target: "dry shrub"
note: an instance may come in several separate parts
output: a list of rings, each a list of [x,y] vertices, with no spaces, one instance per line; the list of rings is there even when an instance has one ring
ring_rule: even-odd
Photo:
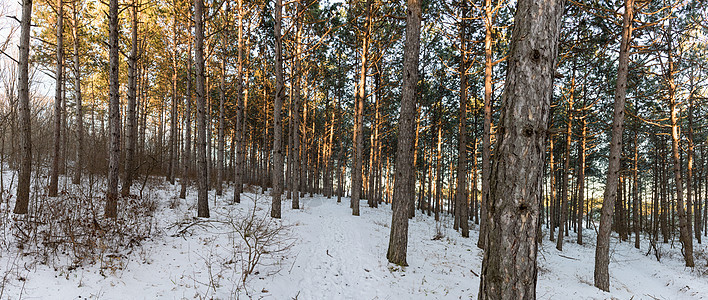
[[[246,201],[223,212],[215,211],[212,219],[196,218],[190,218],[179,221],[165,228],[173,232],[172,237],[199,235],[205,231],[218,235],[228,235],[228,253],[219,253],[213,248],[209,249],[208,254],[202,257],[208,272],[208,281],[194,282],[206,286],[206,291],[199,295],[200,298],[209,298],[221,286],[220,282],[225,273],[225,268],[232,271],[234,275],[229,278],[234,298],[242,291],[248,294],[249,290],[247,286],[248,280],[251,276],[260,274],[269,275],[279,272],[281,268],[280,264],[287,256],[295,240],[291,234],[289,226],[283,225],[281,221],[270,217],[270,211],[263,208],[269,203],[266,197],[255,194],[243,194],[243,198],[252,200],[252,207]],[[202,240],[205,245],[214,243],[216,235]]]
[[[133,248],[152,235],[155,228],[154,214],[158,204],[149,192],[142,198],[133,196],[120,198],[118,202],[118,217],[114,219],[106,219],[103,215],[104,198],[85,195],[78,190],[69,192],[65,191],[58,197],[45,197],[41,200],[35,213],[15,219],[14,233],[17,246],[26,255],[34,255],[38,262],[70,271],[82,265],[100,263],[101,272],[107,269],[113,271],[123,268]]]
[[[259,200],[263,199],[257,194],[248,195],[253,202],[253,207],[248,209],[245,213],[235,215],[229,215],[225,223],[232,230],[231,241],[234,251],[234,259],[241,262],[241,282],[245,284],[248,276],[256,272],[256,267],[263,264],[262,257],[268,255],[275,262],[282,260],[293,245],[293,239],[289,236],[288,227],[282,224],[282,222],[271,217],[269,212],[258,207]]]

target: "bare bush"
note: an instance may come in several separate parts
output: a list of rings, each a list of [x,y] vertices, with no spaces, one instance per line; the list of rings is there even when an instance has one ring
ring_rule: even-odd
[[[245,213],[233,214],[228,215],[224,222],[231,229],[230,238],[233,250],[233,260],[241,262],[241,275],[240,282],[244,288],[248,278],[251,274],[258,274],[257,267],[263,265],[270,265],[264,263],[263,257],[267,256],[272,259],[272,264],[276,264],[286,256],[294,241],[289,234],[289,227],[283,225],[281,221],[271,218],[269,212],[258,206],[260,200],[263,199],[258,193],[247,195],[253,202],[253,207],[248,209]]]
[[[199,294],[199,298],[208,298],[215,293],[221,285],[221,280],[225,278],[225,269],[233,269],[233,275],[230,279],[230,286],[234,288],[233,293],[244,291],[248,293],[247,283],[250,276],[264,273],[271,276],[281,270],[278,265],[288,254],[295,240],[291,236],[289,226],[283,225],[281,221],[271,218],[269,210],[262,207],[269,204],[266,198],[258,194],[244,193],[243,198],[252,200],[252,207],[245,202],[222,213],[214,212],[215,219],[193,218],[186,218],[171,225],[166,228],[174,233],[170,236],[190,236],[204,230],[216,235],[227,235],[229,253],[220,253],[211,248],[206,255],[201,256],[207,268],[209,277],[205,280],[195,280],[195,284],[206,286],[206,290]],[[204,245],[214,244],[214,237],[203,240]]]
[[[34,213],[15,219],[13,229],[16,245],[26,255],[33,255],[38,262],[60,268],[66,268],[68,272],[85,264],[99,264],[102,272],[106,270],[114,271],[123,268],[127,261],[126,256],[145,239],[151,236],[155,228],[155,220],[153,216],[158,204],[149,192],[145,197],[124,197],[119,202],[118,217],[114,220],[103,219],[103,199],[86,192],[83,188],[77,188],[69,191],[65,190],[57,197],[41,197]]]

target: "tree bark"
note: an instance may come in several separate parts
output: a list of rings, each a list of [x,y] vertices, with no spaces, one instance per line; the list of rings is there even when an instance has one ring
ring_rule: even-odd
[[[550,194],[549,203],[549,224],[550,222],[549,239],[551,241],[555,241],[555,234],[554,234],[556,223],[556,206],[555,204],[557,195],[556,194],[556,176],[555,172],[554,149],[554,137],[553,133],[549,133],[549,183],[550,185],[549,190]],[[552,128],[552,119],[549,123],[549,127]],[[551,116],[553,115],[551,112]]]
[[[244,75],[243,68],[243,50],[244,46],[243,37],[243,9],[242,0],[238,0],[238,28],[238,53],[237,55],[238,63],[237,96],[236,118],[234,134],[236,141],[236,159],[234,179],[234,184],[233,203],[241,203],[241,194],[243,190],[243,181],[245,167],[244,158],[245,153],[244,132],[244,107],[245,103],[244,98],[244,88],[243,79]]]
[[[462,0],[461,5],[460,50],[461,48],[460,74],[461,78],[459,103],[458,148],[456,196],[456,215],[458,216],[461,233],[463,237],[469,237],[467,196],[467,169],[468,165],[467,158],[467,135],[466,131],[467,105],[467,85],[466,70],[467,66],[466,39],[465,31],[467,28],[466,21],[468,9],[466,1]],[[440,141],[440,131],[438,131],[438,141]],[[438,144],[438,153],[440,153],[440,144]]]
[[[173,41],[172,48],[173,46],[172,61],[172,92],[171,107],[170,152],[167,180],[174,185],[175,181],[175,175],[177,167],[177,147],[178,149],[177,140],[178,135],[177,126],[178,119],[177,110],[178,106],[177,91],[177,78],[178,74],[177,63],[177,55],[178,57],[177,48],[178,41],[177,24],[177,8],[175,4],[173,15]]]
[[[302,75],[301,72],[301,55],[302,47],[301,43],[302,29],[302,23],[301,16],[302,6],[299,0],[295,4],[297,7],[296,11],[297,17],[295,18],[296,26],[295,48],[296,46],[294,61],[293,76],[292,114],[292,126],[291,130],[292,144],[291,150],[292,168],[290,182],[290,189],[292,192],[292,209],[299,209],[300,190],[301,186],[300,169],[300,130],[301,84],[300,80]]]
[[[364,108],[366,100],[366,82],[368,66],[368,53],[370,41],[370,37],[372,22],[372,1],[368,0],[366,4],[367,6],[367,27],[362,38],[361,63],[361,67],[357,89],[355,108],[355,120],[353,132],[354,149],[353,166],[351,171],[352,185],[352,195],[351,199],[352,211],[352,215],[356,216],[360,216],[359,205],[363,182],[362,178],[363,174],[362,170],[363,160],[363,122]]]
[[[669,203],[667,197],[668,184],[669,180],[667,173],[666,150],[664,145],[666,141],[662,137],[661,142],[661,162],[660,167],[661,181],[660,196],[660,218],[661,228],[663,243],[668,243],[670,235],[668,221],[669,223]]]
[[[195,52],[196,74],[197,114],[197,137],[196,150],[198,169],[197,182],[198,180],[198,200],[197,198],[198,217],[208,218],[210,215],[208,201],[208,181],[206,147],[206,105],[204,61],[204,30],[203,11],[204,7],[203,0],[194,0],[195,28]]]
[[[623,21],[617,78],[616,84],[612,134],[606,184],[604,193],[600,219],[600,225],[597,240],[595,257],[594,280],[594,285],[604,291],[608,292],[610,287],[608,266],[609,264],[609,249],[613,210],[617,196],[621,154],[622,150],[622,138],[624,122],[624,116],[628,67],[632,28],[634,0],[626,0]]]
[[[691,232],[691,224],[688,219],[690,211],[687,212],[684,206],[683,195],[683,189],[679,148],[679,141],[678,108],[675,97],[675,84],[673,80],[673,76],[669,74],[669,86],[670,116],[672,144],[672,154],[674,177],[674,183],[676,191],[676,207],[678,212],[680,237],[683,247],[682,251],[684,258],[686,267],[694,267],[693,250],[693,238]],[[669,54],[669,73],[673,73],[673,63]],[[690,207],[690,200],[687,200],[688,207]]]
[[[640,236],[639,238],[640,231],[639,220],[640,216],[639,212],[640,200],[639,202],[638,179],[638,165],[639,161],[638,150],[638,144],[637,133],[635,129],[634,136],[634,159],[633,182],[632,197],[633,203],[632,216],[633,224],[633,229],[635,236],[635,241],[634,245],[638,250],[640,247]]]
[[[63,16],[63,0],[57,0],[57,11],[56,34],[57,43],[56,46],[56,64],[55,79],[56,83],[55,88],[54,116],[54,133],[53,156],[49,187],[48,196],[51,197],[56,197],[58,193],[58,179],[61,157],[60,153],[62,141],[61,131],[62,121],[62,100],[63,72]]]
[[[701,243],[701,233],[702,217],[700,193],[701,183],[701,175],[704,175],[705,171],[701,172],[701,163],[697,161],[698,167],[696,171],[697,177],[694,182],[693,174],[694,170],[693,163],[694,165],[695,148],[693,126],[694,102],[694,82],[693,69],[690,76],[690,89],[688,101],[688,132],[687,136],[688,140],[688,144],[687,187],[687,196],[689,203],[694,199],[695,206],[694,225],[695,237],[700,245]]]
[[[283,190],[283,165],[282,132],[282,115],[283,95],[284,83],[283,85],[282,46],[281,28],[282,20],[282,0],[276,0],[275,5],[275,24],[274,28],[275,44],[275,74],[276,78],[275,87],[275,94],[273,116],[274,123],[273,136],[273,181],[271,217],[276,218],[281,218],[281,197]]]
[[[584,112],[580,120],[581,124],[581,131],[579,151],[578,155],[579,157],[579,166],[577,183],[578,189],[578,207],[577,224],[578,228],[577,232],[577,243],[582,246],[583,242],[583,227],[582,222],[584,214],[585,186],[586,151],[586,138],[587,122],[586,117]]]
[[[557,250],[562,251],[562,248],[564,239],[563,237],[564,231],[567,232],[566,223],[568,216],[568,208],[570,181],[570,160],[572,137],[573,102],[575,90],[575,74],[573,74],[573,78],[571,80],[571,86],[567,111],[566,136],[566,143],[564,159],[563,181],[560,210],[560,218],[558,236],[556,247]]]
[[[19,44],[18,85],[19,110],[21,138],[20,140],[21,148],[21,159],[18,172],[18,176],[17,197],[13,211],[16,214],[27,214],[29,203],[31,171],[32,150],[31,135],[32,137],[31,126],[30,97],[29,88],[29,52],[31,27],[32,0],[23,0],[22,7],[21,27]]]
[[[409,203],[415,194],[414,185],[410,182],[415,180],[414,173],[413,155],[414,151],[414,132],[416,109],[416,87],[418,79],[418,68],[420,44],[421,6],[421,0],[407,0],[406,21],[406,36],[404,50],[403,81],[401,103],[401,110],[399,122],[399,136],[397,148],[396,171],[394,190],[394,197],[392,205],[393,210],[389,245],[387,255],[389,262],[403,266],[407,266],[406,255],[407,250]]]
[[[124,177],[121,193],[122,196],[128,196],[130,193],[130,188],[134,177],[135,151],[137,140],[137,119],[136,115],[137,97],[137,83],[138,37],[138,24],[137,17],[138,5],[137,0],[133,0],[131,7],[132,12],[131,23],[132,27],[131,42],[131,52],[128,61],[128,70],[129,82],[128,91],[126,139],[125,148],[126,152],[125,156]],[[172,144],[169,145],[172,149]]]
[[[184,199],[186,198],[186,189],[190,179],[191,163],[191,150],[192,146],[191,119],[192,89],[191,83],[192,75],[192,40],[190,36],[188,43],[188,53],[186,81],[186,88],[187,95],[184,100],[184,118],[185,122],[184,127],[184,143],[182,169],[181,188],[179,198]],[[190,25],[191,27],[191,20]]]
[[[74,67],[75,83],[74,83],[76,102],[76,144],[75,168],[72,181],[73,184],[80,184],[83,168],[84,136],[84,126],[82,100],[81,79],[79,48],[80,44],[78,30],[79,27],[78,22],[78,10],[76,6],[76,1],[72,1],[73,17],[73,24],[72,31],[73,37]]]
[[[106,198],[105,216],[111,218],[117,218],[118,189],[120,158],[120,139],[121,131],[119,77],[119,45],[118,0],[110,0],[109,9],[109,125],[110,131],[109,154],[109,165],[108,180]]]
[[[226,58],[222,56],[219,90],[219,125],[218,134],[217,167],[216,195],[220,197],[223,193],[224,156],[225,146],[225,140],[224,136],[225,126],[224,107],[225,101],[225,78]]]
[[[328,106],[330,111],[329,132],[326,149],[325,166],[324,193],[329,200],[332,196],[333,192],[333,170],[334,166],[333,151],[333,145],[335,126],[335,107],[331,98],[327,101],[329,102]]]
[[[491,169],[487,224],[487,236],[482,266],[479,299],[536,299],[537,268],[536,261],[538,236],[536,232],[539,213],[540,194],[544,162],[545,146],[555,70],[559,35],[565,0],[537,1],[518,1],[509,55],[509,65],[503,98],[493,165]]]
[[[483,248],[486,243],[486,238],[488,233],[487,224],[490,220],[488,218],[489,200],[490,172],[491,146],[491,127],[492,75],[492,35],[493,19],[492,4],[491,0],[485,0],[485,16],[484,20],[485,26],[485,40],[484,44],[485,52],[484,100],[484,117],[482,141],[482,178],[481,183],[482,194],[481,198],[480,227],[477,246]]]

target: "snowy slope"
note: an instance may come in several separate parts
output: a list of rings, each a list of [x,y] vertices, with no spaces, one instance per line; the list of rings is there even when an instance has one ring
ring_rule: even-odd
[[[5,290],[0,293],[3,299],[196,299],[204,298],[225,299],[464,299],[477,298],[482,255],[476,245],[478,231],[474,227],[469,238],[462,238],[452,229],[450,217],[443,215],[441,224],[436,225],[433,218],[418,214],[409,224],[408,267],[403,268],[389,264],[385,258],[391,219],[390,206],[384,205],[377,209],[369,208],[363,200],[360,218],[351,216],[348,197],[338,204],[335,199],[303,197],[301,210],[290,210],[290,201],[283,201],[282,224],[287,227],[287,239],[294,243],[287,252],[264,256],[262,265],[247,280],[245,286],[240,283],[241,265],[233,247],[241,245],[238,239],[224,223],[195,220],[195,195],[194,191],[175,208],[168,207],[179,187],[166,185],[154,191],[160,200],[156,235],[136,248],[116,267],[101,270],[99,265],[89,265],[70,270],[66,267],[41,265],[16,253],[3,253],[0,257],[0,281],[4,276]],[[539,272],[537,294],[539,299],[708,299],[708,275],[705,270],[707,245],[697,245],[697,269],[684,269],[678,249],[670,249],[670,245],[660,245],[664,253],[661,264],[651,255],[645,257],[647,242],[642,240],[642,250],[635,250],[630,243],[613,243],[610,269],[612,291],[605,294],[592,286],[594,255],[593,230],[585,230],[587,244],[579,246],[568,237],[562,253],[555,249],[555,244],[546,240],[539,251]],[[224,196],[217,198],[210,194],[213,221],[244,217],[253,207],[252,199],[257,199],[257,215],[267,218],[270,198],[247,193],[241,204],[228,205],[233,195],[226,191]],[[184,230],[184,234],[176,234],[179,228],[195,221],[199,224]],[[438,227],[444,238],[434,240]]]

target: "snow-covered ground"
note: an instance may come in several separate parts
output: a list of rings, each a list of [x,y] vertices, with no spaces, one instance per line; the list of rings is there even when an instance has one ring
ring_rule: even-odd
[[[483,253],[476,247],[478,232],[474,227],[469,238],[463,238],[451,228],[451,220],[445,214],[437,225],[433,218],[419,214],[411,220],[409,230],[408,267],[399,267],[388,263],[386,258],[391,218],[390,205],[370,209],[362,200],[360,217],[351,216],[348,197],[341,203],[320,196],[301,198],[302,210],[292,210],[290,201],[283,201],[282,220],[266,224],[283,230],[269,249],[288,249],[264,254],[261,263],[247,279],[245,285],[241,283],[243,256],[243,241],[231,226],[249,215],[258,221],[269,222],[270,197],[247,192],[240,204],[228,204],[233,195],[227,189],[223,196],[216,197],[210,192],[211,220],[194,219],[196,196],[192,189],[186,200],[175,200],[179,186],[162,185],[150,191],[158,200],[153,236],[136,247],[111,267],[88,264],[76,267],[36,263],[31,255],[20,255],[16,245],[10,247],[10,253],[0,253],[0,283],[5,284],[1,299],[248,299],[476,299]],[[574,234],[567,238],[563,252],[557,251],[554,244],[545,239],[539,253],[539,271],[537,293],[539,299],[708,299],[707,246],[696,244],[696,269],[685,268],[678,249],[661,243],[662,261],[658,263],[653,255],[646,256],[648,241],[642,240],[642,250],[633,249],[633,243],[613,241],[611,248],[611,293],[604,293],[593,287],[594,230],[585,230],[587,244],[580,246],[573,242]],[[433,240],[439,230],[443,238]],[[251,213],[256,202],[255,216]]]

